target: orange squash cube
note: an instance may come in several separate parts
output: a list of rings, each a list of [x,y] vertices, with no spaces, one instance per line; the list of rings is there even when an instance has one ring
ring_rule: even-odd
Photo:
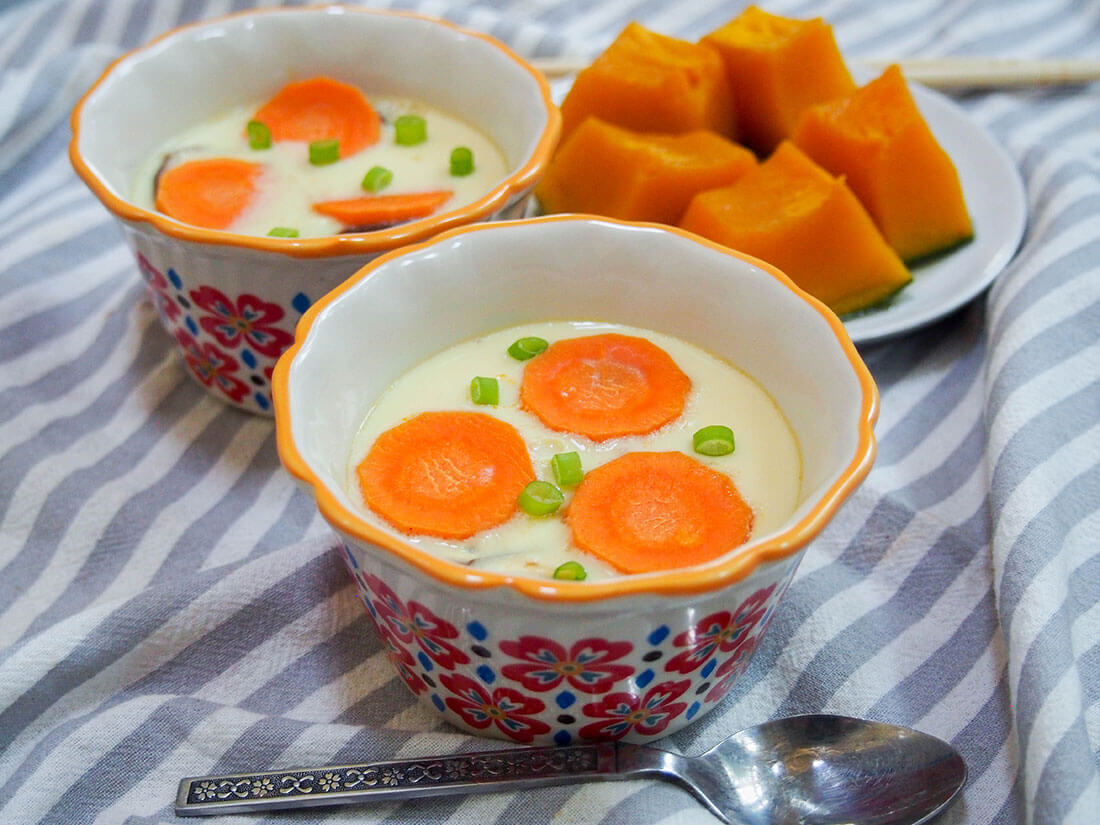
[[[690,231],[763,260],[779,268],[798,285],[840,314],[857,311],[885,299],[912,280],[903,262],[882,237],[862,205],[844,183],[816,165],[790,142],[784,142],[768,160],[748,172],[733,186],[699,193],[692,201],[680,225]]]
[[[702,42],[715,48],[723,58],[735,105],[741,140],[765,156],[793,133],[803,111],[812,105],[851,93],[855,85],[836,44],[831,27],[823,19],[797,20],[770,14],[750,5],[736,18],[703,38]]]
[[[535,193],[546,212],[584,212],[628,220],[653,221],[674,224],[679,221],[693,196],[702,190],[731,185],[757,163],[751,152],[713,132],[702,130],[673,135],[637,133],[589,116],[558,149]]]
[[[580,72],[561,106],[563,140],[590,115],[633,130],[671,133],[707,129],[732,136],[735,129],[734,110],[721,57],[709,47],[655,33],[632,21],[592,64]]]
[[[860,198],[889,244],[908,262],[932,254],[971,239],[973,229],[956,169],[949,156],[938,143],[916,105],[898,66],[890,66],[880,77],[844,98],[807,109],[794,135],[794,141],[809,157],[834,174],[843,174],[854,193]]]

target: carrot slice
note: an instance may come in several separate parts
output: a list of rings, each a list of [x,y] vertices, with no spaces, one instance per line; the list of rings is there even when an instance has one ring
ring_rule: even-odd
[[[286,85],[254,114],[252,119],[265,124],[276,141],[311,141],[336,139],[339,143],[341,157],[346,157],[377,142],[380,134],[380,118],[361,91],[356,87],[322,76]]]
[[[362,493],[367,506],[398,528],[409,533],[461,539],[504,522],[516,511],[518,496],[535,475],[525,443],[514,427],[487,414],[446,411],[422,413],[381,434],[357,469]]]
[[[521,388],[522,406],[534,414],[550,429],[578,433],[597,441],[625,435],[648,433],[677,418],[682,412],[691,381],[664,350],[644,338],[609,333],[557,341],[529,362],[524,371]]]
[[[639,452],[626,454],[589,472],[578,487],[566,515],[576,545],[626,573],[642,573],[693,565],[709,561],[742,544],[750,534],[754,515],[728,477],[679,452]]]
[[[262,170],[262,165],[229,158],[212,158],[185,162],[161,172],[157,184],[155,202],[156,208],[163,213],[186,223],[212,229],[225,229],[249,206],[256,190],[256,181]]]
[[[424,192],[378,196],[367,196],[344,200],[334,200],[315,203],[312,208],[319,213],[336,219],[347,227],[367,227],[397,223],[429,215],[445,203],[454,193],[450,190],[435,190]]]

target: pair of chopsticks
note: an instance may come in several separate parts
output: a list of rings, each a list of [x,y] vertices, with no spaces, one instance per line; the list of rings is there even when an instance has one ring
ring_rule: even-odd
[[[904,75],[909,79],[940,90],[1003,89],[1066,85],[1081,85],[1100,80],[1100,61],[1085,59],[1014,59],[967,57],[946,57],[942,58],[917,58],[896,60],[874,59],[860,60],[860,64],[874,70],[881,70],[891,63],[898,63]],[[589,64],[581,59],[533,59],[532,64],[550,79],[576,73]]]

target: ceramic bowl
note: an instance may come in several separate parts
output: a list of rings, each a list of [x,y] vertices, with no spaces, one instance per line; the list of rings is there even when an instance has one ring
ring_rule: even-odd
[[[556,143],[560,119],[543,77],[493,38],[421,15],[330,6],[258,10],[179,28],[115,61],[84,97],[73,112],[70,156],[77,173],[120,221],[165,327],[176,341],[192,375],[219,399],[253,412],[270,414],[270,376],[276,360],[292,339],[295,323],[312,302],[376,256],[461,224],[519,216]],[[134,205],[130,196],[139,165],[166,139],[229,108],[269,97],[287,82],[323,73],[374,93],[418,98],[464,118],[492,138],[505,155],[510,172],[480,199],[465,207],[380,231],[301,239],[255,237],[195,227]]]
[[[879,403],[874,383],[835,315],[770,266],[676,229],[577,216],[555,216],[464,228],[372,263],[308,310],[298,328],[296,341],[275,369],[277,443],[284,466],[315,496],[321,512],[343,540],[345,559],[395,669],[410,690],[460,729],[527,743],[566,743],[591,738],[642,742],[674,731],[711,710],[743,673],[806,548],[869,470],[876,450],[872,429]],[[442,561],[364,517],[346,483],[352,438],[376,396],[408,369],[456,342],[515,325],[550,319],[596,320],[623,323],[678,336],[740,366],[764,387],[784,411],[802,447],[803,480],[799,506],[783,527],[705,565],[594,582],[557,581],[505,575]]]

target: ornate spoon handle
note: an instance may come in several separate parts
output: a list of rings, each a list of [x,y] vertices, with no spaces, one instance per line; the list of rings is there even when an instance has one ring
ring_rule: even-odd
[[[620,779],[636,767],[632,764],[621,774],[616,744],[600,743],[567,747],[527,748],[471,753],[439,757],[251,773],[189,777],[180,782],[175,808],[177,815],[192,816],[253,812],[263,810],[346,804],[403,797],[471,793],[525,788],[599,779]]]

